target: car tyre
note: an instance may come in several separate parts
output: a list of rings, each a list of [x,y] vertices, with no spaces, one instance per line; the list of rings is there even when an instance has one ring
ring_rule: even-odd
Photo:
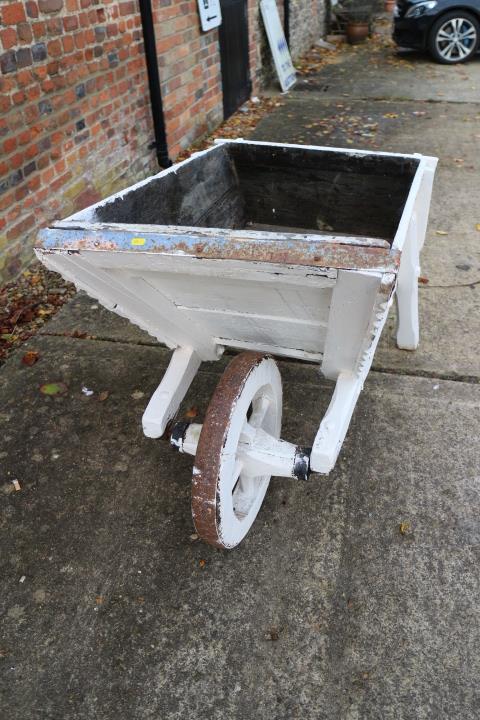
[[[443,64],[457,64],[471,59],[478,49],[480,40],[480,23],[474,16],[463,10],[456,10],[445,14],[434,23],[430,32],[428,42],[429,52],[436,61]]]

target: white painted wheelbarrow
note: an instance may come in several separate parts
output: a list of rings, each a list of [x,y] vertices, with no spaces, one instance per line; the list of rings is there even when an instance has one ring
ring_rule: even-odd
[[[145,435],[158,439],[169,427],[172,445],[195,456],[192,487],[192,511],[196,530],[204,540],[221,548],[233,548],[243,539],[257,515],[272,475],[306,479],[310,472],[328,473],[334,466],[395,292],[398,300],[398,347],[414,350],[418,343],[418,297],[419,253],[425,237],[436,158],[429,157],[244,141],[221,141],[214,146],[43,231],[37,257],[108,308],[132,321],[174,350],[170,364],[142,417]],[[333,397],[310,449],[281,440],[282,392],[280,375],[272,354],[320,363],[323,375],[336,381]],[[227,347],[244,350],[228,366],[215,391],[202,424],[174,423],[175,415],[202,360],[216,360]]]

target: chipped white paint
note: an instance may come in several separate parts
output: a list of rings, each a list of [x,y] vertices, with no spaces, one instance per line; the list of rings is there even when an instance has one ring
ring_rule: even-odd
[[[270,474],[278,477],[295,478],[295,463],[298,447],[291,443],[277,438],[251,422],[245,420],[237,447],[236,458],[241,465],[243,474],[250,476]],[[198,423],[191,423],[188,427],[183,438],[170,440],[180,452],[195,456],[203,425]]]
[[[362,389],[363,379],[353,372],[349,371],[339,373],[331,402],[321,423],[313,444],[310,462],[312,471],[322,473],[329,473],[334,466],[344,439],[359,395]]]
[[[221,237],[238,244],[273,239],[347,246],[354,252],[375,252],[375,261],[365,270],[363,265],[327,267],[246,258],[226,259],[196,257],[193,250],[138,251],[52,248],[36,251],[41,260],[108,308],[130,320],[174,350],[169,366],[143,415],[143,430],[148,437],[159,438],[177,411],[202,361],[218,359],[226,346],[320,363],[323,374],[336,382],[332,398],[313,443],[309,466],[314,472],[327,473],[334,467],[394,296],[398,303],[397,341],[400,348],[414,349],[418,343],[418,292],[419,258],[425,235],[436,159],[424,156],[269,143],[255,143],[282,148],[303,148],[360,157],[371,155],[402,158],[419,161],[393,241],[391,257],[400,258],[400,264],[377,263],[377,253],[390,253],[387,242],[376,238],[220,229],[144,225],[134,226],[140,240],[160,232],[171,238],[198,234],[199,243]],[[280,439],[282,382],[273,359],[263,360],[248,378],[232,412],[220,463],[220,518],[222,542],[231,548],[243,539],[259,509],[271,476],[292,477],[298,447]],[[54,225],[58,231],[83,230],[86,237],[108,226],[94,222],[96,208],[119,199],[150,182],[150,178]],[[194,455],[203,425],[193,422],[177,445],[181,451]],[[157,179],[208,153],[210,149],[156,175]],[[123,232],[132,226],[108,223],[109,231]],[[198,481],[199,471],[194,466],[192,482]],[[246,419],[251,402],[254,406],[253,416]],[[242,144],[251,141],[217,141]]]
[[[175,415],[201,363],[201,359],[192,348],[180,347],[174,351],[167,369],[159,386],[153,394],[143,415],[142,422],[144,434],[151,438],[158,438],[162,436],[168,423]]]
[[[219,534],[225,547],[235,547],[245,536],[250,528],[261,506],[271,478],[271,472],[263,466],[253,467],[244,463],[239,447],[248,443],[250,433],[247,424],[253,429],[262,429],[276,440],[280,437],[282,410],[282,388],[280,374],[277,366],[273,359],[265,359],[251,372],[230,414],[230,422],[220,460],[218,489],[219,495],[218,507],[219,511],[218,522]],[[252,412],[247,423],[249,407],[252,406]]]

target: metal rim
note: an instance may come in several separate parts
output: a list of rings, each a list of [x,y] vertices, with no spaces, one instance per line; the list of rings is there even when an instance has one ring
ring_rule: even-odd
[[[437,52],[443,59],[449,62],[458,62],[466,59],[473,51],[477,43],[477,31],[475,26],[469,19],[460,16],[455,18],[450,18],[441,25],[436,34],[435,41]]]
[[[247,475],[237,456],[238,445],[246,422],[252,427],[261,427],[275,437],[280,438],[282,406],[282,391],[280,374],[274,359],[261,354],[246,352],[236,357],[226,369],[213,395],[207,411],[198,443],[192,480],[192,514],[196,530],[200,537],[208,543],[221,548],[232,548],[239,544],[251,527],[260,508],[270,481],[270,475]]]

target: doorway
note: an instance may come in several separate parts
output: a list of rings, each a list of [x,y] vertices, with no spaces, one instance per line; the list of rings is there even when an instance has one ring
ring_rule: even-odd
[[[247,0],[221,0],[222,23],[219,29],[219,34],[222,80],[224,119],[228,118],[249,98],[251,91],[251,84],[249,67],[248,42],[248,15]]]

